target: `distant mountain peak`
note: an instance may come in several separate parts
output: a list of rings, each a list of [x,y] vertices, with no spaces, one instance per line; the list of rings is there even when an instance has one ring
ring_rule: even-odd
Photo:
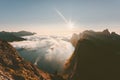
[[[104,31],[103,29],[103,33],[109,35],[110,35],[110,33],[108,29],[105,29]]]
[[[20,41],[27,40],[21,37],[24,36],[28,36],[36,34],[36,33],[31,32],[27,31],[26,31],[22,30],[24,31],[15,32],[11,32],[1,31],[0,34],[0,39],[3,40],[10,42],[15,41]]]

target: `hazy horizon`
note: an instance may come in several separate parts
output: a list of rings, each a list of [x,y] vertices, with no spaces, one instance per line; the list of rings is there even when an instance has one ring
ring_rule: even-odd
[[[60,36],[64,36],[62,35],[67,36],[72,36],[72,34],[76,33],[77,34],[81,33],[87,30],[91,30],[96,32],[100,32],[106,29],[107,29],[111,32],[114,32],[120,35],[120,33],[119,29],[115,30],[113,29],[106,28],[102,29],[87,29],[79,30],[81,29],[75,30],[70,30],[72,31],[68,30],[67,29],[67,33],[66,30],[57,30],[53,29],[55,30],[51,30],[47,29],[49,30],[45,29],[41,29],[40,31],[29,30],[27,29],[13,30],[7,30],[9,29],[3,30],[1,29],[0,31],[13,32],[26,31],[36,33],[38,35],[54,35],[58,36],[56,35]]]

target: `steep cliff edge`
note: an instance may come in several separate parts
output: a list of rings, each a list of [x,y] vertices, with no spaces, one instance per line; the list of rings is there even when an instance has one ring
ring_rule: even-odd
[[[66,63],[65,68],[66,72],[68,75],[68,80],[120,80],[120,76],[119,78],[120,72],[120,35],[117,34],[113,32],[111,33],[107,30],[105,30],[102,32],[86,31],[80,34],[80,39],[78,41],[76,45],[76,48],[72,56],[68,62]]]
[[[51,80],[50,77],[50,75],[46,73],[45,73],[37,68],[37,67],[30,63],[25,61],[19,56],[17,51],[8,43],[5,41],[1,41],[0,39],[0,80]]]

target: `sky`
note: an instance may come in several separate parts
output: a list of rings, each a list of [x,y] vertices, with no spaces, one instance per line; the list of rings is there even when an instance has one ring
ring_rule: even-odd
[[[15,31],[25,30],[39,33],[40,34],[48,34],[63,33],[67,33],[80,32],[86,30],[102,30],[107,28],[111,30],[111,31],[115,31],[119,33],[120,33],[120,0],[0,0],[0,30]],[[67,21],[66,23],[64,19],[64,17]],[[72,24],[72,28],[71,26]]]

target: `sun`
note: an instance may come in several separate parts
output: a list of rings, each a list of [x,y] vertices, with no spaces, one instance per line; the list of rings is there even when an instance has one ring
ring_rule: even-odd
[[[67,24],[67,25],[69,29],[73,29],[74,28],[74,24],[70,19]]]
[[[74,23],[70,20],[72,19],[67,20],[65,17],[59,10],[55,9],[55,10],[58,14],[63,20],[67,25],[67,26],[69,29],[73,29],[74,27]]]

